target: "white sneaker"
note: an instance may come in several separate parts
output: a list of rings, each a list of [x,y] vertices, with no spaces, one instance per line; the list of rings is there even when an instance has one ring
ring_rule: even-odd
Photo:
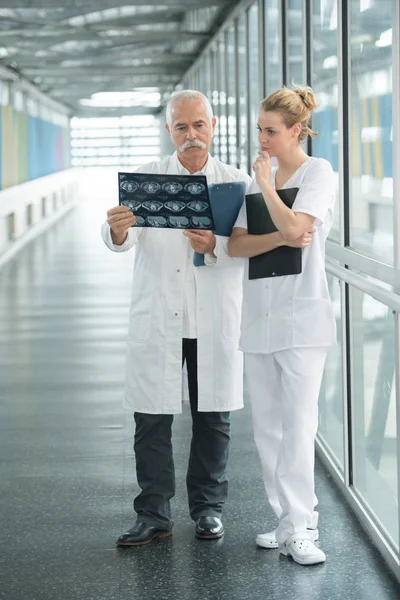
[[[256,543],[259,547],[271,549],[278,549],[279,545],[276,539],[276,528],[272,531],[264,534],[257,535],[256,539]],[[310,539],[313,543],[319,539],[319,534],[318,529],[307,529],[310,536]]]
[[[290,537],[280,549],[281,553],[286,556],[291,556],[298,564],[305,565],[312,565],[325,562],[326,560],[326,554],[320,549],[308,538],[303,538],[304,534],[299,533]]]

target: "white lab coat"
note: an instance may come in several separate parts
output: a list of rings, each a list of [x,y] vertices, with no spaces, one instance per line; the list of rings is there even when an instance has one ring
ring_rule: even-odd
[[[126,251],[136,244],[136,250],[129,324],[124,406],[138,412],[150,414],[176,414],[182,412],[182,330],[185,287],[186,261],[191,259],[188,249],[189,240],[181,230],[130,228],[127,239],[122,246],[114,246],[109,226],[106,222],[102,228],[102,236],[107,246],[114,251]],[[238,349],[242,295],[243,260],[229,258],[227,251],[227,238],[217,236],[216,259],[206,255],[206,265],[195,269],[197,335],[198,345],[198,410],[202,412],[235,410],[243,406],[243,379],[242,354]],[[210,156],[203,170],[209,184],[244,180],[248,185],[252,182],[248,175]],[[188,174],[175,154],[160,162],[154,162],[140,168],[140,172],[167,174]]]

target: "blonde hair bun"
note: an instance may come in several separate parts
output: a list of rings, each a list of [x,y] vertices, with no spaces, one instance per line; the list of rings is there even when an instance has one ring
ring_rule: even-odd
[[[311,87],[307,86],[295,86],[294,92],[298,95],[303,102],[306,107],[311,111],[319,107],[316,101],[314,93]]]
[[[295,85],[293,90],[284,87],[271,94],[260,103],[260,109],[266,112],[279,112],[287,128],[291,128],[296,123],[301,123],[301,130],[298,138],[300,143],[309,136],[313,137],[317,135],[309,126],[313,109],[318,107],[313,90],[308,86],[301,86]]]

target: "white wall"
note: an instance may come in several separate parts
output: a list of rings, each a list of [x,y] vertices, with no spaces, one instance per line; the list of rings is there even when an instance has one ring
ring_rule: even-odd
[[[161,160],[166,157],[174,153],[175,149],[173,145],[170,137],[168,133],[165,128],[166,119],[165,118],[165,109],[159,116],[160,120],[160,156]]]
[[[17,250],[51,224],[73,206],[80,196],[79,185],[82,175],[82,169],[69,169],[0,191],[0,265],[10,258]]]

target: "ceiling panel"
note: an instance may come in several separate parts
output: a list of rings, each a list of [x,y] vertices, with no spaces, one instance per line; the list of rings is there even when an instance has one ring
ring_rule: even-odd
[[[74,115],[91,115],[121,113],[121,106],[95,106],[107,96],[92,96],[101,92],[114,92],[106,101],[106,105],[118,98],[117,92],[124,92],[125,109],[128,102],[126,92],[141,91],[131,95],[131,109],[135,114],[141,111],[140,101],[146,88],[150,93],[159,92],[160,104],[165,95],[171,92],[222,22],[237,4],[238,0],[201,0],[201,9],[197,0],[167,0],[153,4],[143,0],[131,0],[127,6],[126,0],[71,0],[66,7],[66,0],[0,0],[0,65],[29,80],[48,95],[68,106]],[[160,107],[143,107],[143,113],[157,112]]]

